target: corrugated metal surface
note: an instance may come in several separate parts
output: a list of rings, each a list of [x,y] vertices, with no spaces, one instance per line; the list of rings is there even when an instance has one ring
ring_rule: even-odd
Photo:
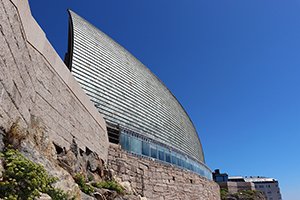
[[[115,124],[119,124],[171,145],[192,156],[205,163],[201,144],[196,131],[189,117],[181,105],[164,84],[146,67],[138,60],[126,50],[105,34],[85,20],[73,12],[69,10],[71,21],[70,21],[73,26],[73,49],[72,66],[71,70],[74,76],[95,105],[106,121]]]

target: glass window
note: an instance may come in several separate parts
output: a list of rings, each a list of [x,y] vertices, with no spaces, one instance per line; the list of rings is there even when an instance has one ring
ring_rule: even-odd
[[[131,137],[127,136],[128,135],[121,134],[121,146],[124,150],[131,151]]]
[[[182,158],[182,167],[185,168],[186,168],[186,162],[185,158]]]
[[[150,145],[151,151],[151,157],[153,158],[157,158],[157,147],[153,145]]]
[[[159,160],[165,161],[164,152],[164,150],[160,148],[158,148]]]
[[[182,166],[181,161],[181,159],[182,161],[181,156],[177,156],[177,164],[178,166]]]
[[[172,153],[171,152],[172,158],[172,164],[175,165],[176,165],[176,154]]]
[[[150,147],[149,143],[148,143],[144,141],[142,143],[142,154],[146,156],[150,156],[150,149],[149,151]]]
[[[194,166],[192,162],[190,163],[191,169],[189,170],[194,171]]]
[[[224,177],[222,176],[216,176],[216,182],[223,182],[224,181]]]
[[[141,141],[135,138],[132,138],[132,152],[139,154],[141,154]]]
[[[166,160],[165,161],[169,163],[171,163],[171,156],[169,151],[165,151]]]
[[[186,160],[186,169],[190,170],[190,164],[189,160]]]

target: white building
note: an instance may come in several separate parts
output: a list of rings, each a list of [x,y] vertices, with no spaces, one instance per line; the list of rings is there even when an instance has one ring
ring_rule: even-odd
[[[263,193],[271,200],[282,200],[281,195],[278,180],[274,179],[275,178],[257,177],[250,177],[248,178],[244,178],[245,182],[251,182],[255,184],[255,189]]]

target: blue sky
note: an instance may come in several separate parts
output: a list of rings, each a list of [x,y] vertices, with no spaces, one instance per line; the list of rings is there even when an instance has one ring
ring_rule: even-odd
[[[202,143],[207,165],[213,170],[218,168],[232,176],[236,175],[273,177],[279,180],[283,200],[299,200],[300,179],[299,160],[300,133],[300,1],[292,0],[281,1],[277,0],[188,0],[182,1],[172,0],[132,1],[117,0],[103,1],[55,0],[47,1],[29,0],[33,15],[58,53],[63,58],[67,48],[68,22],[67,7],[90,22],[108,35],[130,52],[160,78],[183,105],[196,127]]]

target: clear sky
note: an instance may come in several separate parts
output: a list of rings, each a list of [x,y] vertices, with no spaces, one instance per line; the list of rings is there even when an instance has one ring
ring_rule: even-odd
[[[150,0],[146,1],[142,0],[79,0],[29,0],[33,15],[58,53],[63,59],[67,48],[68,22],[67,8],[71,9],[101,30],[130,52],[160,78],[176,97],[187,111],[197,130],[203,147],[207,165],[213,170],[218,168],[232,176],[236,175],[273,177],[279,180],[283,200],[299,200],[300,182],[300,155],[300,7],[300,0],[294,0]]]

